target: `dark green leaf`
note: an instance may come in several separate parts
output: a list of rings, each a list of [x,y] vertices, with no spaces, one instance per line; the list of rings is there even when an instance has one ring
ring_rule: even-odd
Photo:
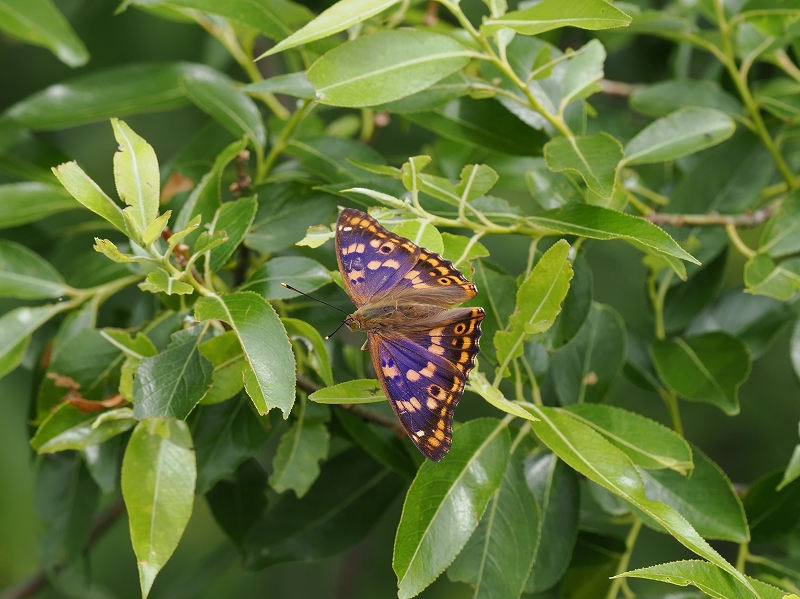
[[[582,327],[588,316],[592,307],[593,287],[593,275],[584,254],[580,253],[572,262],[574,276],[570,283],[570,288],[564,300],[561,312],[547,333],[544,343],[548,349],[552,351],[561,348],[572,340]]]
[[[548,452],[538,452],[526,457],[524,465],[524,472],[527,484],[537,500],[541,513],[540,541],[533,566],[525,586],[525,593],[533,593],[549,589],[563,576],[568,566],[577,537],[579,520],[580,489],[577,474],[553,454]]]
[[[258,205],[255,197],[239,199],[233,202],[226,202],[218,210],[211,225],[213,231],[224,231],[228,239],[221,245],[211,250],[210,261],[210,267],[213,272],[222,268],[242,241],[253,222]]]
[[[310,346],[309,359],[309,363],[326,385],[333,385],[334,381],[330,358],[322,337],[314,327],[302,320],[290,318],[283,318],[282,321],[286,329],[290,339],[303,339],[306,344]]]
[[[659,117],[665,116],[681,108],[689,107],[712,108],[726,113],[735,118],[744,116],[744,111],[740,102],[733,96],[711,81],[702,81],[687,79],[678,79],[660,82],[637,89],[630,97],[630,104],[633,109],[648,116]]]
[[[266,131],[259,110],[251,98],[237,88],[228,77],[210,68],[193,65],[185,69],[185,74],[181,83],[184,91],[191,101],[217,121],[237,137],[244,135],[260,149],[266,145]]]
[[[431,32],[404,30],[380,32],[360,37],[335,48],[326,54],[307,71],[308,78],[315,87],[317,98],[322,103],[348,107],[372,106],[396,100],[424,89],[465,66],[470,60],[470,50],[451,37]]]
[[[8,183],[0,185],[0,229],[14,227],[37,221],[52,215],[71,210],[79,209],[80,205],[60,186],[42,182],[27,181],[18,183]]]
[[[254,459],[250,459],[243,462],[236,470],[231,479],[220,480],[213,488],[206,493],[206,499],[217,522],[229,537],[240,547],[244,546],[245,541],[253,527],[267,506],[267,477],[259,463]]]
[[[340,454],[325,464],[317,481],[303,498],[299,499],[292,493],[285,493],[260,519],[246,543],[244,554],[244,566],[249,569],[259,569],[283,562],[317,560],[343,552],[362,540],[393,502],[403,485],[402,478],[383,467],[359,449],[351,449]]]
[[[205,405],[211,405],[230,399],[244,387],[243,375],[248,366],[237,336],[233,331],[228,331],[202,343],[199,347],[201,354],[213,364],[214,370],[212,376],[212,386],[200,402]]]
[[[759,105],[776,117],[788,123],[796,123],[800,117],[800,86],[796,81],[786,78],[776,77],[759,86],[756,91],[755,98]]]
[[[64,305],[55,304],[36,307],[20,307],[5,313],[0,318],[0,377],[17,367],[22,358],[31,334],[56,314],[64,310]]]
[[[476,527],[492,495],[500,485],[508,460],[510,441],[506,426],[495,419],[478,419],[467,422],[454,431],[452,449],[439,463],[427,462],[422,466],[407,495],[395,542],[393,566],[398,579],[398,598],[407,599],[415,596],[435,580],[461,550]]]
[[[352,160],[381,165],[385,163],[385,159],[374,149],[356,140],[330,136],[315,136],[291,140],[287,146],[287,153],[296,157],[311,171],[329,181],[334,182],[356,181],[364,177],[364,171],[355,165]]]
[[[665,297],[663,311],[664,327],[667,332],[673,332],[683,329],[714,299],[720,288],[725,272],[727,254],[723,252],[709,263],[705,264],[702,270],[686,282],[670,287]]]
[[[188,103],[179,83],[189,68],[209,68],[204,66],[181,63],[127,65],[94,72],[52,86],[34,94],[8,108],[1,118],[34,130],[50,130],[92,122],[107,118],[145,112],[154,112],[176,108]]]
[[[134,384],[134,412],[137,419],[160,417],[185,419],[201,399],[211,385],[213,368],[212,364],[200,353],[199,348],[208,326],[199,324],[189,329],[175,333],[172,337],[172,341],[166,351],[155,356],[143,359],[137,372]]]
[[[649,499],[660,501],[671,506],[681,513],[704,538],[725,540],[741,543],[748,542],[750,535],[743,507],[729,479],[720,468],[696,447],[692,446],[692,454],[694,458],[694,469],[688,478],[676,472],[664,470],[639,470],[644,481],[646,493]]]
[[[547,139],[544,134],[522,123],[499,104],[490,100],[481,101],[470,98],[460,98],[451,102],[445,106],[429,112],[419,112],[407,115],[409,120],[449,140],[480,149],[487,149],[510,154],[528,156],[540,154],[543,145]]]
[[[20,244],[10,241],[0,240],[0,297],[14,297],[22,299],[34,299],[57,298],[62,296],[67,292],[67,287],[62,277],[55,268],[37,254]]]
[[[251,274],[241,289],[255,292],[269,300],[295,298],[299,294],[282,286],[281,283],[286,283],[305,293],[311,293],[332,281],[327,269],[318,262],[309,258],[297,256],[283,256],[271,259]]]
[[[81,450],[92,445],[97,445],[136,426],[136,421],[130,408],[120,408],[99,414],[95,412],[84,412],[66,402],[61,405],[44,420],[31,441],[31,445],[39,454],[52,453],[68,450]]]
[[[612,583],[610,579],[616,573],[618,565],[626,550],[625,541],[617,537],[588,531],[581,531],[578,535],[571,561],[561,586],[562,591],[565,597],[580,599],[586,599],[606,596]]]
[[[475,588],[474,597],[480,599],[499,597],[519,597],[525,585],[537,551],[541,519],[539,507],[523,476],[523,463],[521,457],[517,454],[510,458],[500,487],[491,500],[479,524],[460,553],[447,572],[449,579],[466,582]]]
[[[562,405],[589,402],[600,402],[606,396],[625,361],[627,348],[624,322],[617,312],[609,306],[594,303],[582,327],[571,341],[551,355],[551,373],[558,397]]]
[[[95,482],[106,496],[118,490],[120,475],[121,453],[122,436],[115,436],[100,444],[87,446],[81,452],[85,464]]]
[[[343,409],[334,410],[335,418],[351,439],[378,462],[391,469],[409,480],[413,479],[417,471],[416,467],[392,431],[380,430],[376,427],[365,422],[360,418]]]
[[[149,418],[139,423],[128,442],[122,465],[121,484],[130,527],[131,542],[138,560],[139,574],[142,596],[146,599],[156,576],[175,550],[191,515],[194,497],[196,476],[195,458],[188,426],[180,420],[161,418]]]
[[[89,54],[85,46],[64,17],[50,0],[1,0],[0,5],[0,29],[14,38],[49,49],[63,62],[71,67],[83,66],[89,59]]]
[[[196,415],[189,424],[196,447],[197,475],[196,493],[202,494],[208,491],[219,480],[234,473],[238,465],[259,451],[270,435],[265,426],[253,412],[246,397],[241,396],[229,401],[210,406],[203,406],[196,410]]]
[[[796,480],[778,491],[777,487],[782,479],[783,472],[779,470],[765,475],[753,483],[743,497],[742,501],[750,528],[751,540],[758,543],[775,541],[789,534],[800,520],[800,480]]]
[[[275,76],[246,86],[241,90],[252,94],[259,93],[280,93],[303,99],[313,99],[316,93],[314,87],[308,79],[304,71]]]
[[[79,454],[70,452],[48,457],[39,463],[34,494],[34,510],[45,526],[39,540],[40,555],[43,563],[48,569],[68,561],[76,560],[83,553],[89,540],[94,515],[98,502],[98,490],[83,464]]]
[[[682,397],[694,401],[701,401],[714,404],[728,414],[733,415],[739,413],[738,389],[749,375],[751,367],[750,354],[743,342],[725,333],[716,332],[693,337],[654,341],[652,351],[655,366],[660,378],[672,389]]]
[[[273,407],[279,407],[286,419],[295,400],[295,359],[285,330],[273,308],[262,298],[253,292],[241,292],[222,296],[208,296],[198,301],[195,307],[195,315],[198,320],[217,319],[228,323],[237,335],[250,368],[244,375],[245,388],[260,414],[265,414]]]
[[[694,468],[691,449],[681,436],[664,426],[639,414],[610,406],[590,404],[578,404],[567,407],[567,412],[599,432],[630,457],[634,464],[647,469],[671,469],[685,477]]]
[[[483,306],[487,314],[482,322],[482,354],[496,364],[493,341],[497,332],[504,329],[515,306],[515,299],[517,288],[515,280],[510,276],[500,271],[483,260],[478,260],[474,263],[475,267],[474,281],[478,289],[478,294],[468,305]]]
[[[761,237],[759,252],[768,252],[771,257],[779,257],[800,252],[800,202],[800,192],[793,192],[783,200],[768,222]]]

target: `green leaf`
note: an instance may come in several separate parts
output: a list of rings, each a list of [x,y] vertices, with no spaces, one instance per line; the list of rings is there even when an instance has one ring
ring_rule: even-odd
[[[319,477],[308,493],[300,500],[292,493],[283,493],[258,522],[248,540],[244,552],[244,566],[249,569],[260,569],[283,562],[317,560],[339,554],[360,542],[375,525],[394,502],[404,483],[403,479],[381,465],[358,448],[353,448],[339,454],[324,464]]]
[[[493,494],[499,486],[508,461],[510,442],[506,426],[495,419],[475,419],[455,429],[452,449],[439,463],[427,462],[422,465],[407,494],[395,542],[393,567],[398,579],[398,598],[407,599],[415,596],[430,584],[452,561],[469,539]]]
[[[181,281],[172,275],[161,269],[150,272],[147,276],[146,280],[138,285],[142,290],[154,293],[164,293],[167,295],[184,295],[193,293],[194,289],[190,284]]]
[[[443,240],[441,235],[437,229],[427,221],[417,220],[410,220],[402,223],[394,228],[392,232],[400,236],[410,240],[419,246],[441,255],[444,250]]]
[[[203,222],[210,222],[221,204],[220,193],[223,172],[229,163],[235,159],[245,147],[246,143],[243,139],[230,144],[215,158],[213,166],[202,178],[192,191],[177,216],[174,229],[179,230],[186,229],[196,216],[200,215]]]
[[[256,61],[273,54],[335,34],[378,14],[396,4],[399,0],[340,0],[320,14],[309,23],[258,57]]]
[[[304,497],[320,473],[319,462],[327,457],[330,440],[330,435],[323,420],[307,412],[308,401],[302,400],[298,416],[289,429],[282,437],[273,460],[273,471],[269,478],[270,486],[280,494],[292,489],[298,498]],[[327,408],[317,407],[314,413],[324,409],[325,417],[329,416]]]
[[[443,249],[442,256],[446,259],[452,261],[457,268],[464,268],[464,264],[471,268],[471,263],[474,259],[487,257],[490,255],[488,249],[474,238],[443,232],[441,236],[443,244]]]
[[[526,419],[531,419],[532,417],[530,413],[515,403],[506,399],[500,390],[492,386],[483,374],[478,371],[476,371],[471,374],[467,389],[478,394],[494,407],[509,414]]]
[[[631,21],[631,17],[603,0],[546,0],[524,10],[512,11],[499,18],[485,19],[480,30],[489,35],[505,27],[524,35],[535,35],[561,27],[575,27],[588,30],[599,30],[627,26]]]
[[[586,425],[567,415],[550,408],[530,405],[529,409],[542,421],[532,423],[533,430],[540,440],[569,465],[590,479],[627,501],[650,517],[687,548],[734,576],[752,591],[752,587],[740,573],[717,553],[674,508],[647,498],[640,474],[625,454]],[[751,596],[758,597],[753,591]]]
[[[98,502],[98,490],[77,453],[67,453],[49,456],[38,463],[33,506],[37,516],[44,525],[39,541],[41,559],[45,568],[52,569],[61,564],[79,559],[86,549],[91,533],[94,515]]]
[[[789,463],[786,468],[782,480],[775,490],[780,491],[800,476],[800,446],[795,446],[795,448],[790,459]]]
[[[399,114],[407,114],[425,111],[433,110],[445,105],[452,100],[467,95],[482,84],[470,79],[462,72],[456,72],[421,91],[401,99],[376,106],[374,110],[383,110]]]
[[[445,106],[428,112],[416,112],[405,116],[412,122],[432,131],[443,138],[478,149],[487,149],[508,154],[527,156],[540,155],[542,146],[548,140],[545,134],[523,123],[498,103],[491,100],[478,100],[466,97],[454,100]]]
[[[80,208],[79,204],[60,185],[31,181],[15,183],[8,183],[0,185],[0,229],[14,227],[37,221],[55,214]]]
[[[664,326],[666,333],[673,333],[685,329],[694,319],[714,298],[719,291],[725,274],[727,259],[727,252],[723,252],[704,266],[704,268],[693,276],[686,282],[671,286],[665,295],[663,312]]]
[[[601,90],[599,80],[603,78],[603,67],[606,56],[606,52],[601,42],[595,39],[583,46],[575,57],[568,61],[561,83],[559,113],[563,113],[567,106],[572,101],[585,98]]]
[[[202,494],[208,491],[218,481],[234,473],[239,465],[260,450],[269,437],[270,433],[251,408],[248,398],[243,395],[232,400],[210,406],[203,406],[197,409],[190,424],[193,439],[196,446],[197,478],[196,493]]]
[[[777,487],[782,479],[782,471],[778,470],[764,475],[752,484],[744,495],[742,500],[750,527],[751,539],[753,543],[763,543],[776,541],[788,536],[800,520],[800,481],[796,480],[778,490]]]
[[[573,273],[568,257],[570,246],[565,240],[558,240],[541,258],[517,291],[516,308],[510,318],[507,330],[499,331],[494,337],[497,359],[501,366],[499,374],[505,377],[505,371],[510,361],[522,355],[524,341],[532,335],[546,331],[552,324],[561,309],[561,305],[567,293]]]
[[[792,79],[776,77],[757,87],[755,91],[755,100],[763,109],[785,122],[790,123],[796,123],[800,117],[800,85]]]
[[[111,123],[119,149],[114,155],[114,176],[119,197],[131,208],[127,209],[131,214],[134,221],[143,232],[158,217],[160,189],[159,166],[155,152],[152,147],[121,120],[112,117]]]
[[[198,301],[195,307],[195,315],[198,320],[217,319],[229,323],[239,339],[250,368],[244,376],[246,390],[260,414],[266,414],[272,407],[279,407],[287,419],[295,399],[295,359],[285,330],[273,308],[263,298],[252,292],[240,292],[221,296],[207,296]]]
[[[572,262],[574,276],[570,283],[570,288],[563,302],[562,310],[551,327],[542,343],[551,352],[561,348],[572,340],[579,332],[588,317],[593,304],[593,278],[592,271],[584,254],[580,252]]]
[[[310,293],[331,282],[331,278],[326,268],[318,262],[309,258],[297,256],[281,256],[269,260],[251,274],[241,289],[255,292],[269,300],[295,298],[298,294],[280,285],[285,282],[305,293]]]
[[[474,281],[478,288],[478,295],[466,304],[485,307],[486,315],[482,323],[482,337],[483,341],[482,354],[493,363],[497,362],[494,349],[494,339],[497,333],[505,328],[509,318],[515,307],[515,299],[517,292],[517,286],[515,281],[511,276],[499,271],[483,260],[476,260]]]
[[[313,191],[306,187],[295,183],[283,184],[278,183],[259,186],[256,190],[262,199],[252,227],[245,239],[246,246],[263,253],[274,253],[292,246],[303,238],[309,226],[323,222],[332,222],[335,218],[336,204],[332,197],[324,193]]]
[[[157,355],[143,359],[137,372],[134,384],[134,414],[137,419],[160,417],[185,419],[205,394],[211,384],[213,367],[209,361],[200,354],[199,347],[208,326],[199,324],[189,329],[175,333],[167,350]]]
[[[401,475],[409,480],[413,479],[417,472],[416,467],[394,432],[367,423],[357,416],[344,409],[334,410],[335,418],[347,434],[353,441],[372,457],[380,463]]]
[[[800,252],[800,201],[800,192],[795,191],[782,200],[780,205],[770,218],[765,227],[760,242],[759,252],[766,252],[773,257],[780,257]]]
[[[626,545],[623,539],[609,534],[604,534],[583,530],[579,532],[569,567],[560,586],[565,597],[605,597],[609,592],[612,584],[611,577],[617,573],[620,563],[626,552]]]
[[[758,295],[767,296],[783,301],[789,301],[800,286],[800,259],[796,258],[785,260],[777,264],[767,254],[758,254],[745,263],[744,278],[746,286],[746,292]]]
[[[211,250],[210,261],[211,272],[216,271],[223,267],[243,240],[255,217],[258,205],[255,197],[249,197],[230,202],[224,203],[218,210],[211,224],[211,231],[224,231],[227,236],[227,241]]]
[[[4,376],[18,365],[24,354],[31,334],[51,318],[68,307],[66,304],[54,304],[35,307],[20,307],[5,313],[0,318],[0,376]]]
[[[741,384],[748,378],[751,367],[750,354],[743,342],[737,338],[722,332],[713,332],[685,339],[657,340],[653,342],[652,353],[655,367],[661,379],[674,391],[685,399],[710,403],[722,409],[726,414],[733,415],[739,413],[738,390]]]
[[[545,451],[540,451],[526,457],[524,464],[524,473],[527,485],[535,497],[540,508],[541,525],[539,534],[540,538],[533,566],[525,586],[525,593],[532,593],[549,589],[561,579],[567,569],[577,537],[579,521],[580,488],[577,473],[553,454]]]
[[[470,61],[470,51],[452,38],[438,33],[406,30],[380,32],[358,38],[335,48],[326,54],[307,71],[308,78],[315,87],[318,101],[327,104],[352,107],[372,106],[400,99],[422,90],[464,67]]]
[[[246,86],[241,90],[250,94],[262,93],[279,93],[302,99],[314,99],[316,95],[314,87],[308,79],[304,71],[275,76]]]
[[[267,491],[267,478],[261,466],[256,460],[251,458],[242,463],[231,477],[221,480],[209,491],[205,495],[207,501],[216,521],[228,536],[238,547],[242,548],[250,532],[257,521],[266,508],[268,503],[265,492]]]
[[[657,120],[649,125],[627,143],[624,149],[625,157],[622,163],[627,166],[669,161],[694,153],[722,142],[734,133],[735,124],[731,117],[717,110],[708,108],[684,108]]]
[[[259,150],[266,145],[266,130],[259,111],[253,100],[234,85],[233,81],[221,73],[205,66],[187,68],[181,84],[184,91],[192,102],[227,129],[235,136],[240,137],[244,134]]]
[[[467,165],[461,170],[460,181],[455,187],[455,192],[459,197],[468,202],[481,196],[489,192],[499,179],[497,172],[489,166],[480,164]]]
[[[200,402],[205,405],[215,404],[230,399],[244,387],[243,375],[248,365],[236,334],[232,331],[227,331],[200,344],[199,348],[200,352],[214,367],[211,387]]]
[[[384,392],[378,380],[376,379],[358,379],[323,388],[310,394],[308,398],[317,403],[324,404],[358,404],[382,402],[386,400]]]
[[[624,322],[618,313],[609,306],[594,303],[585,322],[577,334],[568,344],[551,354],[551,370],[556,393],[562,405],[590,402],[600,402],[605,398],[625,362],[627,347]]]
[[[716,83],[706,80],[676,79],[661,82],[643,87],[634,91],[629,98],[631,108],[645,115],[656,117],[662,117],[682,108],[691,107],[716,109],[735,118],[744,116],[744,110],[742,104],[733,96],[719,87]]]
[[[663,425],[638,414],[608,405],[586,404],[576,404],[566,408],[568,413],[599,432],[620,449],[638,466],[648,469],[670,469],[685,477],[694,466],[692,459],[692,451],[687,442],[679,435]]]
[[[268,2],[253,2],[246,0],[228,0],[221,2],[214,0],[126,0],[125,4],[132,4],[144,7],[158,7],[162,5],[193,9],[221,16],[257,30],[274,40],[282,40],[291,34],[295,28],[308,22],[314,15],[304,6],[288,0],[272,0]]]
[[[0,297],[14,297],[22,299],[35,299],[56,298],[65,295],[67,288],[63,278],[55,268],[37,254],[20,244],[10,241],[0,240]]]
[[[544,152],[548,167],[552,170],[558,172],[568,171],[578,173],[590,189],[603,197],[610,197],[614,190],[617,168],[623,157],[622,145],[615,139],[606,133],[601,133],[592,136],[572,138],[556,137],[545,145]]]
[[[86,413],[68,403],[64,402],[42,422],[31,441],[31,445],[39,454],[52,453],[68,450],[81,450],[93,445],[97,445],[134,427],[137,423],[130,408],[120,408],[102,413],[92,412]]]
[[[88,446],[81,451],[81,455],[91,476],[104,494],[108,495],[116,491],[119,486],[121,454],[120,450],[122,437],[116,436],[101,444]]]
[[[105,219],[112,224],[119,230],[126,234],[128,233],[121,208],[109,197],[102,190],[73,160],[53,168],[54,174],[70,194],[82,205]]]
[[[736,599],[753,597],[752,590],[743,585],[741,581],[724,572],[710,563],[697,560],[687,560],[657,565],[626,572],[620,576],[660,581],[682,586],[693,585],[706,594],[717,599]],[[760,599],[784,599],[788,596],[784,591],[747,576],[747,581],[757,592]]]
[[[326,347],[322,338],[318,331],[313,326],[302,320],[291,318],[283,318],[282,321],[286,329],[290,339],[303,339],[313,349],[313,353],[309,357],[310,364],[327,386],[334,385],[334,381],[331,363]]]
[[[196,477],[196,467],[191,435],[187,426],[183,421],[163,418],[149,418],[139,423],[128,442],[122,465],[121,485],[129,522],[131,541],[137,558],[142,596],[146,598],[157,574],[169,559],[177,546],[191,515],[194,497]]]
[[[509,459],[500,487],[491,500],[479,524],[458,556],[448,569],[447,573],[450,580],[466,582],[475,588],[473,597],[480,599],[499,597],[520,597],[531,569],[539,542],[539,533],[541,520],[539,507],[523,476],[523,463],[520,455],[516,454]]]
[[[89,54],[85,46],[67,21],[50,0],[1,0],[0,5],[0,29],[12,37],[31,44],[47,48],[64,63],[71,67],[83,66],[89,59]]]
[[[127,65],[93,72],[43,89],[13,105],[3,115],[2,120],[12,122],[33,130],[53,130],[131,114],[169,110],[185,105],[187,100],[180,86],[180,81],[188,67],[197,65],[176,62]]]
[[[360,167],[356,166],[353,160],[380,165],[385,163],[383,156],[371,147],[357,140],[343,138],[331,136],[312,136],[299,139],[293,139],[288,142],[287,153],[298,158],[310,171],[331,182],[346,182],[363,180],[364,173]],[[304,195],[308,195],[308,189],[304,189]],[[292,190],[296,196],[298,191]]]
[[[157,355],[158,351],[152,341],[142,332],[138,332],[134,335],[124,330],[107,328],[100,331],[100,335],[106,340],[128,356],[138,359]]]
[[[694,263],[698,263],[691,255],[684,250],[662,229],[643,219],[604,208],[586,205],[569,205],[561,209],[547,211],[529,218],[531,224],[565,235],[575,235],[598,239],[621,239],[639,248],[646,248],[661,256],[672,257]],[[685,279],[685,267],[682,272],[670,263],[680,277]]]
[[[726,540],[744,544],[749,541],[750,536],[744,509],[729,479],[720,468],[696,447],[692,446],[694,461],[694,469],[688,478],[676,472],[664,470],[656,471],[639,469],[644,482],[646,493],[649,498],[671,506],[684,516],[687,520],[704,538]]]

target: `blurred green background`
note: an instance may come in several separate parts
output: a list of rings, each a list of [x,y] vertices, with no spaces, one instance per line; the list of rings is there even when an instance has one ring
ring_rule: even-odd
[[[391,567],[391,547],[400,508],[399,501],[362,545],[339,557],[315,563],[280,565],[258,573],[245,572],[237,564],[237,555],[213,520],[203,499],[198,500],[189,526],[176,553],[156,581],[151,598],[184,597],[379,598],[395,596],[396,582]],[[93,56],[86,68],[70,69],[45,50],[0,37],[0,110],[53,83],[109,66],[146,61],[186,60],[204,62],[243,78],[224,50],[197,26],[167,21],[133,9],[115,15],[117,0],[65,0],[57,2]],[[797,423],[800,418],[800,389],[789,364],[788,331],[782,330],[770,350],[754,363],[753,373],[740,392],[742,411],[737,417],[725,417],[712,405],[683,403],[686,436],[718,463],[736,484],[749,484],[759,475],[785,465],[798,439]],[[38,570],[37,536],[40,526],[34,512],[34,456],[28,445],[28,416],[34,343],[23,367],[0,381],[0,589],[20,581]],[[633,332],[652,328],[644,284],[646,272],[639,253],[619,242],[585,244],[593,272],[595,299],[615,306]],[[93,550],[89,563],[94,577],[103,585],[96,597],[138,598],[136,566],[124,520],[120,520]],[[79,162],[102,187],[112,188],[111,159],[115,146],[110,126],[103,122],[37,135]],[[612,44],[605,74],[610,79],[633,82],[656,81],[670,73],[672,45],[650,39],[639,39],[615,51]],[[127,118],[128,123],[154,146],[161,161],[169,160],[208,117],[192,106],[175,111]],[[689,556],[687,552],[669,537],[645,529],[639,539],[631,568]],[[663,422],[669,420],[661,399],[619,378],[608,403],[624,406]],[[417,153],[432,137],[418,128],[392,125],[380,139],[381,150],[391,158]],[[590,126],[609,129],[624,138],[641,126],[625,109],[625,99],[601,97],[592,100],[603,118],[616,117]],[[521,239],[487,239],[494,258],[516,275],[524,268],[527,249]],[[68,264],[70,252],[33,225],[8,233],[25,237],[30,246],[40,246],[44,256],[55,263]],[[441,577],[422,597],[469,597],[472,589]],[[726,289],[741,285],[742,264],[738,256],[729,256]],[[464,418],[486,409],[475,397],[465,396],[461,409]],[[714,545],[729,559],[735,558],[735,547],[718,542]],[[647,583],[635,580],[631,586],[647,592]],[[476,0],[466,3],[477,13],[482,5]],[[326,6],[321,3],[305,3],[317,12]],[[759,231],[749,231],[755,240]]]

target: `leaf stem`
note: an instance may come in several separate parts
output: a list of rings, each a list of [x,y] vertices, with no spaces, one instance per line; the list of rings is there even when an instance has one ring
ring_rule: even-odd
[[[514,454],[517,448],[522,441],[530,432],[532,428],[529,421],[525,421],[521,427],[517,435],[511,444],[509,454],[512,455]]]
[[[666,391],[662,391],[659,392],[663,399],[668,409],[670,416],[673,430],[682,437],[684,436],[684,431],[681,418],[677,395],[673,390]]]
[[[612,580],[612,584],[606,596],[606,599],[615,599],[621,589],[623,593],[628,598],[633,597],[633,593],[627,587],[625,578],[619,576],[627,571],[630,558],[642,525],[642,520],[636,517],[632,524],[626,539],[626,550],[621,558],[616,570],[615,576]]]
[[[684,226],[723,226],[732,225],[736,227],[755,227],[769,219],[775,208],[774,204],[753,212],[734,215],[724,215],[714,212],[707,214],[675,214],[653,213],[648,214],[644,218],[654,224],[659,225]],[[785,184],[780,184],[781,189],[785,190]]]
[[[724,227],[729,238],[738,251],[748,258],[753,258],[756,254],[756,252],[750,248],[744,243],[739,235],[735,225],[729,224]]]
[[[746,542],[739,544],[736,563],[735,566],[738,571],[744,574],[746,565],[749,555],[749,544]]]
[[[305,119],[314,107],[314,101],[306,99],[291,116],[265,158],[258,171],[255,183],[259,183],[263,181],[270,172],[279,156],[285,149],[292,134],[300,123]]]

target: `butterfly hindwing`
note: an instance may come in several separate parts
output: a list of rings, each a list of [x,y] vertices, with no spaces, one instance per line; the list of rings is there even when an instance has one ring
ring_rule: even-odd
[[[423,332],[416,332],[409,334],[409,338],[426,349],[431,353],[441,356],[455,366],[466,378],[474,367],[476,357],[480,351],[479,342],[481,334],[480,325],[485,315],[483,308],[477,307],[470,308],[460,308],[442,312],[439,316],[426,322],[429,328]]]
[[[464,375],[447,360],[429,352],[421,346],[407,338],[388,338],[373,334],[370,340],[370,349],[376,372],[394,410],[413,442],[428,459],[438,462],[447,454],[452,441],[452,426],[454,411],[463,393],[466,379]]]
[[[386,295],[407,296],[410,301],[418,301],[443,306],[457,305],[475,296],[477,292],[475,287],[454,265],[437,254],[421,248],[412,242],[387,230],[371,217],[357,210],[345,208],[338,219],[336,235],[337,258],[347,291],[358,307]]]

